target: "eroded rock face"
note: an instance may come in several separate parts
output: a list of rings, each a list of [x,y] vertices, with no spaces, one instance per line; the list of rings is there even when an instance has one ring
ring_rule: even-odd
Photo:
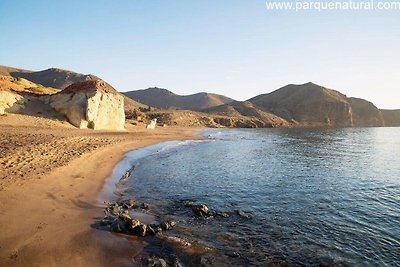
[[[17,112],[24,107],[24,98],[20,95],[11,91],[3,90],[1,91],[0,92],[0,115],[2,115],[6,113],[13,113]]]
[[[100,80],[94,81],[87,81],[75,83],[69,86],[58,94],[51,96],[50,105],[57,111],[66,115],[70,123],[79,128],[101,129],[114,130],[123,130],[125,124],[124,101],[123,97],[117,93],[117,91],[105,82]]]
[[[353,126],[366,127],[379,127],[384,126],[384,122],[383,117],[380,110],[372,103],[363,99],[355,98],[348,98],[348,102],[351,104],[352,110],[353,122]]]
[[[389,127],[399,127],[400,125],[400,110],[380,110],[384,120],[384,126]]]

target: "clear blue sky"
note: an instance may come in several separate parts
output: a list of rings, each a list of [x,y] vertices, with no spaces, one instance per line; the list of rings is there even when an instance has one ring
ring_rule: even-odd
[[[121,91],[135,90],[155,86],[166,88],[180,94],[188,94],[201,91],[220,93],[241,100],[263,93],[267,93],[290,83],[298,84],[311,81],[327,87],[336,89],[348,95],[364,98],[374,102],[379,108],[400,108],[400,11],[289,11],[267,11],[264,0],[180,0],[108,0],[88,1],[0,0],[0,64],[35,70],[57,67],[100,76]]]

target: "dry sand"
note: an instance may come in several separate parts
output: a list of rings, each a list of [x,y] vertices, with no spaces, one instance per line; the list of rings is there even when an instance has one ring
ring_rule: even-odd
[[[114,132],[83,130],[75,129],[65,123],[20,115],[10,115],[6,117],[0,117],[0,266],[130,266],[133,258],[145,244],[139,239],[132,238],[129,242],[123,238],[117,237],[113,234],[93,229],[91,225],[97,217],[102,216],[102,206],[97,199],[105,181],[118,161],[120,161],[126,152],[133,149],[168,140],[189,139],[198,138],[193,129],[177,128],[160,128],[153,130],[132,127],[126,132]]]

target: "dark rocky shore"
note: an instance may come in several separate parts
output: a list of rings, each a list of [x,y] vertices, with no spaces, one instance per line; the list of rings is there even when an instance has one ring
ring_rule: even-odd
[[[152,254],[147,255],[143,255],[140,261],[143,266],[159,267],[170,266],[178,267],[181,266],[221,266],[221,262],[215,261],[215,257],[211,256],[213,249],[202,245],[196,240],[188,240],[188,238],[169,235],[167,232],[174,229],[177,224],[175,220],[166,219],[160,220],[156,219],[154,223],[144,223],[130,214],[137,214],[141,213],[145,214],[149,214],[151,205],[147,203],[139,203],[133,199],[128,199],[111,203],[107,203],[104,212],[105,216],[94,225],[99,229],[129,236],[136,236],[142,238],[147,238],[150,244],[163,247],[163,251],[154,249]],[[180,203],[182,208],[186,208],[199,223],[218,218],[225,220],[229,219],[233,215],[246,219],[250,219],[251,215],[241,210],[236,210],[231,212],[211,210],[207,205],[191,201],[184,200]],[[190,259],[193,254],[197,260]]]

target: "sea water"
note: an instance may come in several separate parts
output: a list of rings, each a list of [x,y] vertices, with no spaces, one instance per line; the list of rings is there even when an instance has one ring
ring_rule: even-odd
[[[220,129],[201,131],[208,140],[167,142],[128,154],[128,165],[136,167],[129,178],[117,184],[117,191],[124,197],[130,197],[151,204],[153,214],[160,218],[172,218],[178,222],[177,227],[168,233],[209,249],[211,260],[217,266],[272,266],[276,265],[311,266],[400,266],[400,128],[347,128],[343,129]],[[193,201],[206,205],[213,211],[225,211],[231,217],[196,218],[190,208],[184,205],[185,201]],[[200,264],[203,259],[201,255],[192,256],[192,265]],[[249,218],[239,216],[237,210],[243,211]]]

